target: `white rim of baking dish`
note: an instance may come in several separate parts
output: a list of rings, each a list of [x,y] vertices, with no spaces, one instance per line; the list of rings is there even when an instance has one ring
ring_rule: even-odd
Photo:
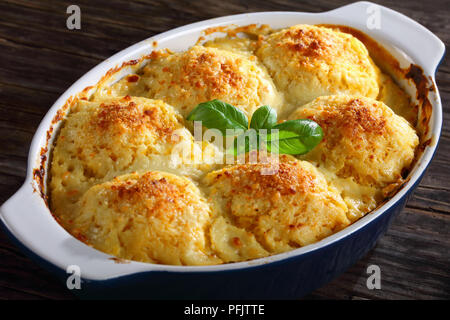
[[[66,270],[69,265],[76,265],[80,267],[82,278],[88,280],[106,280],[137,273],[153,271],[188,272],[211,272],[237,270],[258,266],[291,258],[325,247],[357,231],[377,218],[400,201],[421,177],[432,158],[436,149],[442,127],[442,107],[434,76],[437,68],[445,52],[445,46],[434,34],[413,20],[391,9],[369,2],[358,2],[330,11],[319,13],[287,12],[264,12],[234,15],[202,21],[171,30],[142,41],[123,50],[96,66],[77,81],[56,101],[41,122],[35,134],[31,145],[28,159],[27,176],[23,185],[0,209],[0,220],[18,241],[41,258],[61,269]],[[57,112],[71,96],[96,83],[112,68],[120,65],[124,62],[139,58],[153,50],[153,42],[157,41],[160,48],[166,48],[165,43],[183,38],[179,43],[169,47],[174,51],[186,49],[185,43],[194,44],[205,28],[230,25],[248,25],[252,23],[269,25],[273,28],[281,28],[301,23],[312,24],[331,24],[348,26],[363,32],[388,49],[396,47],[406,54],[410,60],[421,67],[435,89],[429,96],[432,107],[432,114],[429,125],[429,136],[433,138],[431,144],[426,148],[409,176],[409,180],[396,195],[379,208],[342,230],[316,243],[287,252],[268,257],[242,262],[209,266],[171,266],[130,261],[126,263],[116,263],[112,256],[92,248],[77,240],[58,224],[51,214],[40,195],[33,187],[33,169],[39,168],[41,148],[47,144],[46,135]],[[367,25],[367,16],[377,10],[380,15],[382,29],[369,29]]]

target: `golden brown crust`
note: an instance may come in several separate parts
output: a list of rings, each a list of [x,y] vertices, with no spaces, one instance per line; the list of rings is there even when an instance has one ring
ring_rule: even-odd
[[[195,46],[185,52],[172,54],[152,61],[144,68],[141,77],[139,90],[137,94],[166,101],[175,107],[185,116],[200,103],[215,99],[219,99],[232,104],[240,108],[250,116],[257,107],[264,104],[268,104],[275,108],[281,107],[281,98],[271,80],[263,68],[244,55],[219,49],[200,46]]]
[[[210,209],[205,200],[192,182],[185,178],[162,172],[152,171],[142,174],[131,174],[118,177],[109,182],[97,185],[88,190],[80,200],[80,208],[70,227],[79,239],[101,250],[123,259],[130,259],[147,262],[153,262],[171,264],[186,264],[195,265],[220,263],[219,259],[213,255],[206,246],[207,241],[205,235],[210,219]]]
[[[378,83],[380,72],[369,56],[368,51],[360,41],[352,36],[329,28],[307,25],[297,25],[271,34],[262,40],[256,54],[267,68],[279,90],[283,92],[286,98],[292,105],[297,107],[311,101],[319,96],[341,93],[366,96],[376,98],[379,91]]]
[[[405,119],[394,114],[392,110],[381,102],[368,98],[339,95],[318,98],[295,111],[290,117],[292,119],[305,118],[313,120],[320,125],[324,133],[321,143],[313,150],[301,158],[315,163],[320,169],[329,174],[328,179],[341,189],[342,195],[351,208],[353,217],[359,217],[368,211],[373,210],[383,197],[381,190],[391,184],[398,185],[402,180],[402,172],[410,166],[414,158],[415,150],[418,144],[418,138],[413,128]]]
[[[230,180],[233,190],[233,194],[244,193],[251,192],[253,196],[258,198],[270,195],[282,196],[287,195],[292,195],[298,193],[315,192],[314,177],[305,170],[300,169],[288,163],[280,163],[277,169],[277,174],[273,175],[268,175],[263,173],[263,169],[270,169],[272,164],[255,164],[250,166],[246,164],[235,165],[231,170],[225,170],[214,177],[215,182],[225,177]]]
[[[164,140],[168,140],[176,129],[180,128],[180,123],[174,122],[168,122],[166,118],[157,105],[141,110],[135,102],[134,103],[128,95],[120,101],[113,101],[100,104],[97,113],[93,116],[91,121],[92,125],[103,131],[110,129],[115,130],[119,130],[120,133],[126,130],[133,130],[131,131],[141,130],[144,128],[151,130],[156,134],[158,138],[163,138]]]
[[[383,186],[387,183],[392,183],[401,178],[401,171],[410,164],[414,157],[414,150],[418,143],[418,138],[410,124],[403,118],[396,115],[383,103],[369,98],[340,95],[318,98],[294,112],[290,117],[292,119],[307,118],[319,123],[324,132],[324,138],[316,149],[305,156],[308,160],[318,161],[324,166],[332,168],[343,177],[352,176],[358,183],[372,185]]]
[[[300,65],[310,65],[314,59],[321,58],[330,63],[332,63],[333,56],[333,52],[337,49],[338,45],[336,37],[331,33],[325,32],[318,28],[304,28],[301,27],[297,28],[292,28],[287,30],[284,34],[284,38],[283,42],[277,42],[275,46],[279,47],[284,46],[298,57]]]
[[[327,143],[328,130],[334,130],[339,132],[348,139],[360,140],[364,138],[363,134],[378,135],[383,135],[386,131],[386,117],[382,114],[378,116],[373,113],[373,107],[377,108],[378,102],[373,102],[371,107],[364,104],[361,98],[351,98],[337,109],[332,108],[325,110],[318,115],[316,114],[306,117],[316,122],[323,128],[325,137],[324,142]]]
[[[205,182],[209,189],[210,198],[218,213],[218,219],[224,219],[235,234],[244,233],[238,240],[246,239],[245,245],[254,248],[253,238],[268,252],[272,253],[281,252],[314,242],[346,226],[349,222],[346,216],[347,208],[343,201],[335,190],[331,189],[323,176],[315,167],[308,163],[288,156],[281,156],[276,171],[272,174],[266,174],[273,164],[242,164],[226,167],[221,170],[210,173],[205,178]],[[221,238],[213,233],[212,237],[213,241],[212,245],[219,249],[219,256],[238,258],[242,260],[252,258],[251,254],[236,253],[240,248],[235,244],[240,242],[231,238],[233,247],[223,245]],[[258,255],[262,250],[257,250],[254,254]],[[245,233],[251,234],[250,239]]]
[[[245,87],[247,80],[240,74],[238,69],[239,59],[234,60],[234,61],[227,57],[222,57],[212,52],[203,52],[194,58],[190,58],[184,65],[182,69],[183,72],[178,79],[174,80],[171,84],[185,85],[194,87],[199,89],[206,88],[211,88],[211,95],[218,96],[226,93],[227,86],[234,90],[238,90]],[[166,68],[165,72],[171,72],[170,68]]]

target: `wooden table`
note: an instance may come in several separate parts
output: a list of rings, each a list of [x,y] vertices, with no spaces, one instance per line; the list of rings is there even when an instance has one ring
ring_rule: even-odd
[[[24,181],[28,151],[32,137],[41,119],[56,99],[77,79],[104,59],[132,44],[158,33],[189,23],[218,16],[257,11],[297,11],[320,12],[344,5],[347,1],[327,0],[310,0],[306,1],[284,0],[219,1],[215,0],[188,1],[150,0],[116,1],[104,0],[50,1],[2,0],[0,7],[0,204],[16,191]],[[450,62],[447,57],[436,74],[444,109],[444,125],[439,149],[421,184],[403,212],[397,216],[391,228],[370,253],[337,279],[306,297],[312,299],[334,298],[339,299],[450,299],[450,209],[449,205],[450,193]],[[50,274],[25,257],[7,238],[5,234],[0,233],[0,299],[73,299],[72,294]],[[450,40],[450,7],[447,0],[419,0],[401,1],[387,0],[380,3],[405,14],[421,23],[448,44]],[[66,7],[76,3],[81,9],[81,30],[67,30],[66,25]],[[371,263],[381,267],[381,290],[370,290],[366,288],[367,268]]]

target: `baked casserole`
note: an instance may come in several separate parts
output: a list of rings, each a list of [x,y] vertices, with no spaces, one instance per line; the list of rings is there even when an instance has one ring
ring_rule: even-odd
[[[406,93],[374,61],[364,43],[352,34],[331,26],[297,25],[286,29],[248,28],[243,38],[231,32],[227,36],[199,42],[184,52],[156,51],[131,74],[113,83],[101,80],[92,94],[79,96],[73,101],[52,148],[49,183],[50,209],[63,227],[78,239],[97,249],[122,259],[174,265],[208,265],[251,260],[287,251],[316,242],[344,228],[379,206],[399,188],[417,156],[420,133],[416,130],[417,110]],[[323,140],[312,151],[300,156],[282,155],[265,163],[216,163],[220,153],[210,141],[196,142],[191,122],[185,118],[197,105],[215,99],[234,105],[250,118],[258,107],[269,104],[279,115],[278,120],[309,119],[319,124],[323,131]],[[201,154],[200,161],[186,161],[180,146],[193,150],[192,156]],[[263,173],[275,161],[279,169],[271,176]]]

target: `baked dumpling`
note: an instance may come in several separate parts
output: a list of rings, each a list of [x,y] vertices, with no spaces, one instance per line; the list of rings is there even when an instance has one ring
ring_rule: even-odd
[[[152,171],[141,174],[130,174],[118,177],[111,181],[90,188],[80,200],[80,207],[71,227],[74,235],[97,249],[120,258],[148,262],[176,265],[195,265],[216,264],[222,262],[207,249],[207,241],[204,233],[209,224],[211,211],[207,203],[196,186],[186,178],[163,172]]]
[[[363,43],[351,35],[330,28],[308,25],[297,25],[271,34],[264,39],[255,53],[268,70],[279,90],[284,92],[286,100],[294,106],[300,106],[320,96],[342,93],[376,98],[379,91],[379,70],[370,58],[367,50]]]
[[[318,146],[301,158],[315,163],[320,169],[331,173],[340,179],[345,194],[351,195],[349,199],[353,197],[353,210],[358,213],[357,217],[375,208],[377,201],[382,199],[381,189],[391,184],[401,182],[403,170],[409,168],[414,158],[415,149],[419,141],[417,134],[408,121],[397,115],[383,103],[369,98],[343,95],[320,97],[300,108],[290,115],[289,119],[312,119],[322,127],[324,134],[323,139]]]
[[[217,171],[211,172],[204,178],[204,182],[208,189],[210,200],[216,212],[216,217],[221,225],[227,223],[230,227],[217,227],[213,224],[211,239],[211,244],[221,258],[226,261],[246,260],[262,256],[266,252],[272,254],[286,251],[315,242],[345,227],[350,223],[346,215],[347,209],[346,205],[336,190],[330,187],[325,178],[312,164],[281,154],[276,171],[267,170],[275,163],[248,163],[229,166]],[[229,230],[215,234],[216,230]],[[241,236],[236,229],[240,229]]]
[[[199,46],[195,46],[184,52],[163,55],[152,60],[144,67],[136,91],[131,94],[163,100],[176,108],[183,116],[187,116],[192,109],[201,103],[215,99],[221,100],[242,109],[249,117],[258,106],[267,104],[276,109],[280,107],[282,103],[281,98],[266,71],[249,57],[228,51],[214,48]]]

